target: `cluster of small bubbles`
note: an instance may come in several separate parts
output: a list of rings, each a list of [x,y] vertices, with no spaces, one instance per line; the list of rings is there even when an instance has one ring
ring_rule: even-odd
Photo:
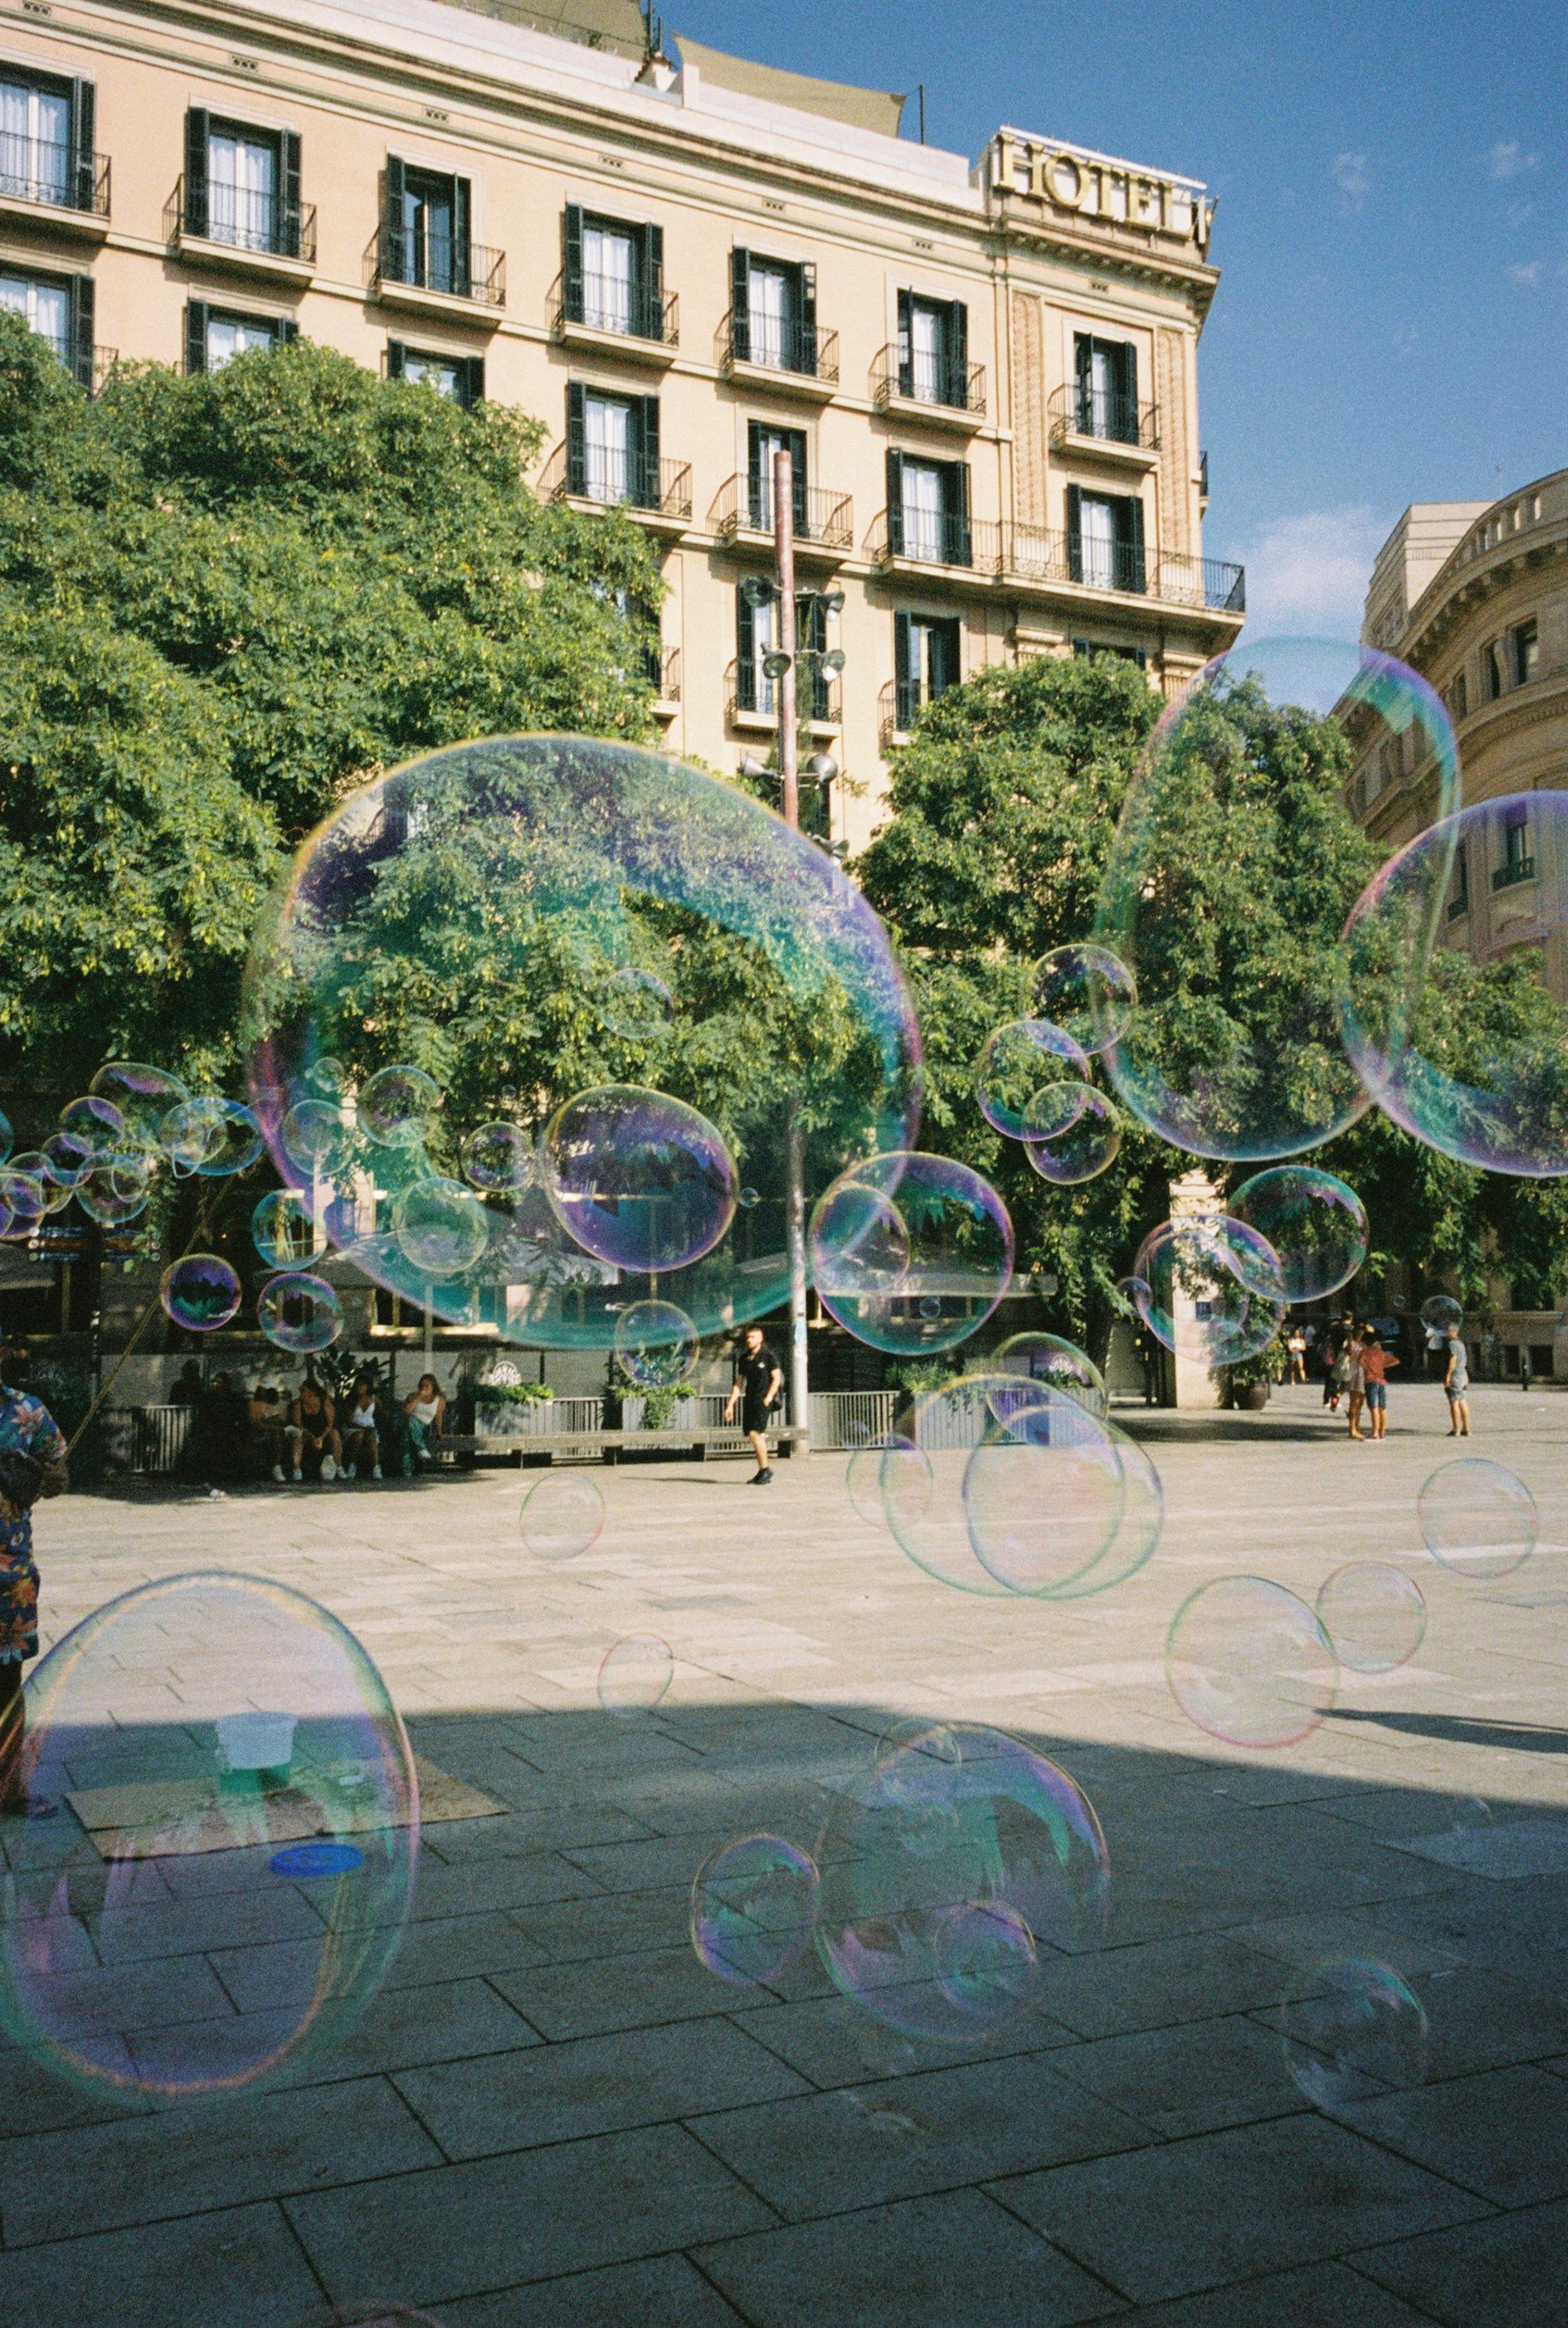
[[[103,1227],[119,1226],[146,1210],[153,1186],[153,1165],[147,1155],[112,1151],[99,1154],[74,1189],[76,1200],[87,1216]]]
[[[1091,1056],[1105,1051],[1121,1039],[1136,1008],[1137,992],[1132,972],[1113,953],[1094,943],[1080,943],[1060,946],[1046,955],[1036,967],[1033,1007],[1038,1015],[1064,1031]]]
[[[1517,1177],[1547,1178],[1568,1174],[1568,1014],[1542,981],[1530,988],[1526,1018],[1502,1034],[1483,1009],[1466,1008],[1456,1064],[1441,1068],[1422,1050],[1407,1010],[1372,975],[1347,986],[1344,1006],[1346,1046],[1356,1067],[1382,1110],[1414,1138],[1464,1164]],[[1347,925],[1347,943],[1373,970],[1410,947],[1413,927],[1424,927],[1433,897],[1469,915],[1472,934],[1485,913],[1488,953],[1539,948],[1542,959],[1560,953],[1564,938],[1564,887],[1558,869],[1568,860],[1568,792],[1544,789],[1486,801],[1439,820],[1384,864],[1358,901]],[[1540,864],[1543,878],[1503,878],[1512,866]]]
[[[1452,1296],[1440,1293],[1428,1298],[1422,1305],[1420,1315],[1422,1325],[1430,1338],[1445,1338],[1451,1334],[1458,1334],[1462,1327],[1464,1319],[1463,1306]]]
[[[219,1255],[193,1252],[180,1258],[164,1271],[158,1293],[163,1310],[174,1325],[191,1331],[210,1331],[228,1324],[239,1312],[243,1297],[240,1280],[230,1263]]]
[[[1313,2106],[1329,2113],[1394,2092],[1410,2091],[1425,2082],[1430,2033],[1425,2010],[1410,1986],[1390,1966],[1375,1960],[1343,1956],[1321,1959],[1302,1969],[1282,2009],[1282,2032],[1287,2070],[1297,2087]]]
[[[1109,1413],[1109,1398],[1103,1375],[1086,1353],[1065,1338],[1042,1330],[1028,1330],[1010,1336],[999,1346],[986,1363],[993,1373],[1039,1384],[1077,1400],[1092,1413],[1103,1417]],[[992,1396],[992,1407],[1000,1421],[1006,1421],[1005,1412],[997,1406],[997,1397],[1009,1395],[1000,1392]]]
[[[41,1152],[50,1178],[63,1190],[72,1191],[91,1169],[94,1155],[82,1146],[76,1137],[62,1131],[58,1131],[44,1141]]]
[[[1022,1137],[1027,1160],[1040,1177],[1055,1186],[1077,1186],[1098,1177],[1114,1161],[1122,1145],[1122,1125],[1116,1108],[1102,1091],[1086,1086],[1078,1094],[1070,1085],[1047,1085],[1031,1099],[1024,1112]]]
[[[1042,1088],[1087,1077],[1089,1065],[1084,1047],[1062,1028],[1042,1018],[1019,1018],[999,1027],[986,1040],[976,1071],[976,1096],[986,1121],[1007,1138],[1023,1139],[1028,1103]]]
[[[465,1137],[459,1159],[464,1177],[472,1187],[484,1193],[514,1194],[530,1187],[535,1176],[532,1143],[517,1124],[498,1121],[483,1124]]]
[[[1278,1256],[1286,1298],[1294,1304],[1317,1300],[1347,1284],[1366,1262],[1371,1233],[1364,1205],[1347,1184],[1322,1169],[1302,1166],[1282,1166],[1253,1176],[1234,1191],[1229,1199],[1229,1214],[1261,1235]]]
[[[802,1957],[812,1938],[819,1885],[818,1869],[808,1854],[780,1835],[758,1833],[723,1846],[705,1862],[693,1882],[689,1927],[695,1954],[709,1971],[735,1986],[753,1986],[775,1980]]]
[[[183,1574],[144,1586],[96,1611],[43,1657],[28,1681],[14,1800],[0,1812],[8,1909],[0,1927],[0,2016],[9,2038],[94,2095],[156,2104],[192,2100],[296,2075],[322,2051],[341,2044],[377,1990],[399,1944],[411,1894],[418,1850],[417,1796],[408,1741],[380,1676],[359,1643],[325,1610],[277,1583],[233,1572]],[[308,1908],[282,1866],[258,1888],[245,1876],[247,1935],[258,1945],[245,2014],[192,2015],[184,1967],[211,1944],[211,1906],[226,1873],[315,1837],[346,1853],[328,1892],[313,1877]],[[199,1854],[202,1882],[157,1885],[166,1951],[136,1965],[136,2023],[127,2034],[76,1977],[83,1965],[124,1966],[138,1956],[133,1935],[155,1868]],[[177,1679],[178,1721],[167,1712]]]
[[[856,1163],[833,1182],[812,1210],[809,1235],[811,1275],[825,1309],[855,1338],[886,1352],[918,1355],[949,1349],[972,1334],[1002,1300],[1011,1280],[1014,1244],[1011,1221],[999,1195],[980,1175],[952,1159],[894,1150]]]
[[[1317,1616],[1341,1666],[1359,1673],[1380,1674],[1394,1670],[1414,1655],[1424,1637],[1428,1619],[1425,1601],[1417,1583],[1404,1571],[1385,1562],[1356,1562],[1340,1566],[1326,1579],[1317,1597]]]
[[[251,1239],[260,1258],[271,1268],[289,1272],[315,1258],[324,1248],[325,1236],[316,1225],[308,1198],[297,1188],[282,1188],[270,1191],[257,1203],[251,1216]]]
[[[36,1187],[36,1197],[31,1186],[21,1192],[21,1210],[25,1215],[33,1206],[33,1219],[61,1210],[71,1201],[72,1189],[58,1182],[51,1169],[49,1159],[42,1150],[13,1152],[7,1168],[9,1174],[21,1176]]]
[[[673,1014],[673,999],[669,986],[656,973],[627,965],[615,972],[606,984],[599,1006],[600,1019],[606,1031],[628,1042],[642,1043],[653,1041],[668,1031]]]
[[[598,1702],[605,1712],[624,1718],[653,1712],[664,1700],[673,1679],[674,1658],[668,1644],[657,1636],[629,1636],[615,1643],[602,1660],[597,1681]]]
[[[381,1069],[369,1075],[357,1093],[355,1113],[358,1126],[380,1147],[414,1149],[425,1146],[444,1098],[437,1083],[420,1068],[398,1064]]]
[[[601,1262],[634,1272],[661,1273],[681,1270],[698,1261],[723,1239],[735,1211],[737,1183],[733,1160],[719,1131],[699,1111],[657,1091],[634,1085],[612,1085],[580,1094],[557,1112],[547,1128],[542,1146],[543,1183],[550,1206],[577,1244]]]
[[[1013,1737],[979,1725],[953,1724],[948,1733],[952,1753],[928,1751],[929,1733],[878,1760],[868,1777],[842,1792],[819,1838],[818,1953],[835,1986],[860,2011],[906,2036],[957,2044],[979,2042],[1038,2004],[1041,1948],[1081,1953],[1102,1937],[1108,1896],[1110,1858],[1088,1798],[1066,1773]]]
[[[202,1097],[181,1103],[164,1118],[159,1130],[159,1144],[177,1173],[212,1178],[231,1177],[250,1169],[261,1157],[265,1145],[256,1116],[251,1110],[225,1097]]]
[[[623,1373],[642,1389],[671,1388],[688,1380],[696,1369],[701,1346],[693,1321],[679,1306],[655,1299],[631,1303],[622,1313],[617,1324],[614,1348]]]
[[[343,1334],[343,1318],[340,1297],[330,1284],[315,1273],[296,1271],[285,1272],[269,1280],[260,1291],[257,1305],[258,1324],[263,1336],[272,1345],[294,1355],[310,1355],[327,1348]]]
[[[42,1176],[17,1168],[14,1159],[11,1168],[0,1172],[0,1235],[23,1235],[42,1219],[48,1207],[45,1181]]]
[[[603,1494],[595,1481],[585,1473],[568,1470],[547,1471],[523,1498],[520,1515],[520,1531],[526,1548],[537,1556],[555,1563],[581,1555],[597,1541],[606,1521]]]
[[[1207,1367],[1236,1364],[1264,1347],[1279,1331],[1288,1302],[1282,1264],[1272,1246],[1251,1226],[1226,1215],[1212,1214],[1182,1216],[1163,1222],[1142,1241],[1126,1289],[1145,1326],[1170,1351]]]
[[[1447,1462],[1433,1472],[1421,1489],[1417,1504],[1418,1517],[1427,1548],[1444,1568],[1469,1580],[1485,1582],[1504,1577],[1523,1565],[1534,1550],[1539,1535],[1538,1508],[1527,1486],[1505,1467],[1482,1458],[1468,1457]]]
[[[437,1176],[413,1180],[399,1191],[391,1208],[391,1228],[398,1248],[413,1269],[430,1280],[455,1277],[474,1267],[486,1250],[490,1234],[490,1217],[479,1197],[462,1182]]]
[[[1291,1746],[1316,1729],[1334,1702],[1339,1676],[1333,1647],[1315,1611],[1275,1582],[1249,1574],[1219,1578],[1194,1591],[1179,1607],[1169,1628],[1166,1650],[1167,1677],[1172,1694],[1185,1715],[1210,1735],[1233,1745],[1261,1750]]]
[[[158,1150],[160,1128],[170,1112],[189,1103],[192,1095],[187,1085],[176,1076],[154,1065],[114,1060],[101,1066],[89,1081],[88,1096],[104,1101],[116,1113],[126,1147],[155,1152]]]

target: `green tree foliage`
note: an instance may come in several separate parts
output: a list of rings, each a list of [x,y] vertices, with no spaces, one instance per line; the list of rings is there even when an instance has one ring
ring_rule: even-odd
[[[1036,962],[1054,946],[1089,936],[1119,818],[1160,702],[1133,667],[1101,657],[988,670],[927,708],[893,765],[889,820],[858,863],[869,896],[895,930],[917,998],[928,1074],[923,1144],[958,1156],[993,1180],[1013,1213],[1020,1270],[1055,1272],[1060,1325],[1100,1353],[1115,1310],[1114,1289],[1143,1234],[1169,1212],[1169,1185],[1195,1161],[1130,1122],[1118,1159],[1102,1178],[1075,1188],[1054,1188],[1033,1173],[1021,1145],[992,1132],[974,1101],[974,1067],[990,1030],[1028,1009]],[[1223,1054],[1233,1039],[1225,999],[1255,1028],[1265,1021],[1271,982],[1301,991],[1327,1026],[1334,1011],[1335,941],[1377,857],[1342,806],[1347,746],[1333,720],[1275,713],[1244,688],[1208,715],[1201,748],[1188,756],[1186,812],[1167,835],[1148,935],[1145,993],[1166,1031],[1160,1064],[1178,1082],[1210,1042]],[[1516,1300],[1545,1299],[1568,1263],[1568,1204],[1556,1184],[1506,1179],[1452,1163],[1372,1112],[1311,1157],[1357,1187],[1372,1216],[1375,1264],[1404,1263],[1413,1284],[1457,1277],[1473,1298],[1491,1270],[1514,1275]],[[1526,1028],[1543,1005],[1527,961],[1481,968],[1444,952],[1423,994],[1415,1037],[1438,1065],[1461,1073],[1467,1049],[1488,1030]],[[1236,1184],[1254,1167],[1209,1167],[1216,1178]]]
[[[537,425],[499,406],[464,411],[425,387],[378,380],[342,356],[303,343],[187,380],[154,366],[119,373],[89,401],[21,321],[0,315],[0,622],[6,651],[0,690],[0,841],[7,874],[0,985],[0,1080],[23,1112],[51,1113],[108,1051],[150,1056],[203,1078],[232,1069],[240,972],[261,898],[296,841],[368,774],[421,750],[474,735],[552,728],[640,739],[650,730],[639,623],[616,609],[657,602],[657,566],[631,522],[540,505],[521,481],[540,438]]]

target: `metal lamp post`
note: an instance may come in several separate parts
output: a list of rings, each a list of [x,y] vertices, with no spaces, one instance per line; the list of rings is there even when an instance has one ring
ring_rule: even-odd
[[[774,526],[779,622],[775,644],[788,664],[780,683],[778,746],[783,815],[791,828],[799,831],[798,742],[793,458],[787,448],[775,452],[773,465]],[[806,1300],[807,1282],[803,1183],[803,1143],[797,1112],[791,1107],[786,1126],[786,1237],[789,1284],[789,1394],[792,1420],[806,1435],[795,1443],[800,1453],[810,1453],[810,1421]]]

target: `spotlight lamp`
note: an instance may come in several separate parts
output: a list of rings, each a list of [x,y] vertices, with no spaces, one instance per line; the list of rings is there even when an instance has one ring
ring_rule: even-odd
[[[835,615],[842,612],[845,603],[845,594],[842,588],[834,587],[821,594],[823,605],[827,614]]]
[[[835,781],[840,773],[839,765],[831,756],[827,754],[816,754],[806,762],[806,773],[821,786],[824,787]]]
[[[787,654],[775,650],[764,656],[762,667],[765,676],[771,681],[776,681],[785,676],[792,668],[792,658]]]
[[[739,764],[739,774],[749,781],[756,781],[765,779],[771,772],[765,763],[754,753],[746,752],[742,755]]]
[[[819,658],[820,667],[824,673],[834,675],[840,673],[846,666],[846,658],[842,651],[835,648],[822,653]]]
[[[741,596],[747,606],[755,611],[770,603],[775,596],[775,587],[769,580],[757,577],[748,577],[742,581],[739,587]]]

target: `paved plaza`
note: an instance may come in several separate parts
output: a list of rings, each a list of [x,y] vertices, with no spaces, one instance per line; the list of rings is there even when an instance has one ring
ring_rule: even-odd
[[[1537,1496],[1543,1540],[1527,1565],[1488,1584],[1446,1573],[1422,1549],[1415,1497],[1449,1447],[1437,1389],[1400,1385],[1385,1446],[1349,1445],[1310,1389],[1283,1393],[1262,1416],[1118,1413],[1159,1465],[1168,1500],[1163,1542],[1144,1572],[1105,1596],[1056,1603],[981,1599],[944,1589],[854,1516],[840,1456],[782,1465],[771,1491],[751,1490],[743,1463],[637,1464],[600,1471],[607,1522],[594,1549],[546,1568],[519,1541],[520,1475],[496,1469],[387,1488],[73,1497],[39,1514],[48,1637],[136,1583],[202,1565],[271,1576],[326,1603],[378,1660],[422,1755],[506,1804],[505,1815],[427,1827],[412,1922],[386,1987],[343,2051],[312,2066],[308,2085],[136,2116],[57,2084],[22,2052],[0,2051],[0,2319],[14,2328],[282,2328],[370,2298],[422,2307],[449,2328],[1042,2328],[1105,2320],[1138,2328],[1560,2328],[1568,2315],[1568,1396],[1480,1389],[1473,1450],[1511,1466]],[[1107,1944],[1047,1963],[1042,2010],[962,2055],[919,2051],[850,2008],[809,1959],[770,1990],[737,1991],[702,1969],[686,1938],[691,1875],[718,1845],[761,1828],[812,1845],[836,1791],[863,1775],[891,1722],[910,1713],[994,1723],[1044,1748],[1091,1796],[1112,1854]],[[1206,1578],[1249,1570],[1312,1599],[1329,1570],[1354,1556],[1402,1562],[1427,1593],[1430,1628],[1415,1659],[1388,1676],[1347,1676],[1333,1715],[1300,1745],[1271,1755],[1224,1749],[1184,1719],[1165,1685],[1163,1644],[1173,1610]],[[1426,2084],[1319,2115],[1286,2074],[1277,2014],[1297,1970],[1338,1951],[1393,1966],[1422,1997],[1432,2032]],[[674,1686],[656,1718],[610,1719],[595,1691],[604,1651],[629,1634],[661,1634],[676,1657]],[[245,2010],[245,1890],[267,1875],[240,1853],[231,1894],[215,1899],[200,1976]],[[139,1979],[170,1976],[151,1909]],[[1463,1866],[1440,1855],[1459,1827],[1484,1841]]]

